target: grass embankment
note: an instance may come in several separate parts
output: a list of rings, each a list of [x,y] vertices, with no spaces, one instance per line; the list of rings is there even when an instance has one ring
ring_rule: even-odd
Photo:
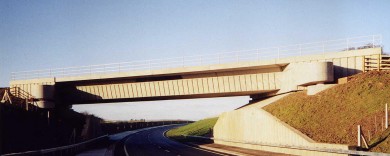
[[[265,107],[264,109],[291,126],[299,130],[313,139],[319,142],[357,145],[357,125],[362,125],[363,132],[367,139],[371,140],[371,144],[378,144],[373,141],[382,140],[388,136],[383,131],[384,112],[385,104],[390,102],[390,72],[380,72],[372,71],[351,76],[348,83],[338,85],[334,87],[312,96],[308,96],[305,92],[300,92],[294,93]],[[390,147],[378,149],[385,143],[390,144],[390,140],[386,139],[371,150],[385,152],[390,152]],[[382,134],[382,139],[377,138]]]
[[[201,120],[198,121],[187,125],[176,128],[171,130],[166,133],[167,136],[176,140],[183,141],[187,141],[191,140],[184,137],[182,137],[186,135],[201,136],[212,136],[212,130],[218,119],[218,117],[213,117],[215,118],[209,118]]]

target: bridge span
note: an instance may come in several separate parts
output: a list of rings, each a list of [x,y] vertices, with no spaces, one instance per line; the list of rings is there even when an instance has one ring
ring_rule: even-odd
[[[257,53],[251,57],[243,58],[228,62],[221,61],[221,58],[229,56],[220,55],[214,58],[218,63],[206,65],[185,66],[184,58],[176,60],[182,63],[179,67],[161,68],[150,68],[153,62],[149,61],[146,69],[136,70],[125,70],[126,64],[117,64],[112,72],[100,73],[92,66],[45,71],[34,71],[30,73],[22,73],[25,77],[20,78],[20,75],[13,74],[13,79],[10,83],[10,87],[16,87],[31,94],[38,106],[42,108],[51,108],[57,105],[66,105],[95,103],[118,102],[176,99],[201,98],[250,95],[254,98],[261,96],[287,92],[300,89],[304,89],[308,86],[335,82],[339,78],[365,71],[368,67],[365,62],[366,58],[379,57],[382,53],[382,48],[373,44],[367,47],[356,48],[339,51],[325,51],[326,47],[322,44],[322,52],[313,54],[303,55],[305,51],[299,48],[298,55],[281,57],[280,49],[274,54],[278,57],[266,59]],[[72,74],[72,71],[82,71],[82,73]],[[113,67],[104,65],[104,69]],[[31,75],[39,75],[32,78]],[[204,57],[203,61],[208,60]],[[243,53],[247,55],[252,53]]]

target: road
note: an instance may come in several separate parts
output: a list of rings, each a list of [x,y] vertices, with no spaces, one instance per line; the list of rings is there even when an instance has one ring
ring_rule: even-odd
[[[172,126],[167,126],[154,128],[141,131],[137,133],[131,134],[128,137],[125,141],[123,149],[128,156],[153,156],[157,155],[172,156],[200,156],[198,155],[207,156],[213,156],[228,155],[230,154],[225,154],[192,147],[173,141],[169,139],[164,136],[164,132],[178,125],[174,125]]]

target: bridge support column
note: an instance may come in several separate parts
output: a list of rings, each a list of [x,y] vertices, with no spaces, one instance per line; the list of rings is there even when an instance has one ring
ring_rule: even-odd
[[[28,99],[26,99],[25,102],[26,111],[29,111],[29,106]]]
[[[33,97],[39,101],[37,101],[38,107],[43,108],[54,108],[55,106],[54,99],[54,95],[55,89],[54,85],[35,85],[32,87],[32,91],[31,93]]]

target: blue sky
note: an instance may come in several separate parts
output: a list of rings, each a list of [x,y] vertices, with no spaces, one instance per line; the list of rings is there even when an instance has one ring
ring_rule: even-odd
[[[8,86],[11,72],[72,66],[109,63],[118,62],[213,53],[276,46],[366,35],[381,34],[383,38],[383,44],[386,51],[390,46],[390,1],[382,0],[324,0],[320,1],[304,0],[259,0],[255,1],[203,0],[190,1],[178,0],[121,1],[85,0],[48,1],[40,0],[29,1],[19,0],[0,0],[0,50],[1,54],[0,79],[0,86]],[[244,104],[247,98],[242,98],[240,104]]]

